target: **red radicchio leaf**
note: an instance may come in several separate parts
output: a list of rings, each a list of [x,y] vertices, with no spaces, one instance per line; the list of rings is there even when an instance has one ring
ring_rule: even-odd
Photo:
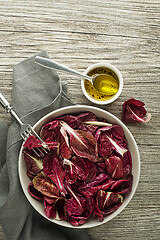
[[[43,145],[41,141],[34,136],[32,135],[28,137],[24,145],[22,145],[30,150],[34,148],[42,147]],[[45,142],[46,145],[47,143],[48,148],[51,149],[55,149],[59,147],[59,143],[58,142],[50,141],[49,142]]]
[[[71,157],[72,151],[69,145],[69,142],[67,134],[65,131],[64,132],[62,128],[61,131],[59,135],[59,140],[60,144],[59,151],[59,155],[63,157],[62,158],[70,159],[69,158]]]
[[[41,172],[43,168],[43,164],[42,159],[37,156],[32,150],[25,149],[24,151],[23,149],[23,158],[25,162],[28,172],[32,175],[36,175]]]
[[[57,207],[53,206],[53,204],[49,204],[48,202],[44,200],[44,209],[45,215],[49,218],[56,218],[56,208]]]
[[[37,200],[42,201],[44,198],[43,194],[34,187],[33,182],[31,182],[28,187],[28,191],[32,197],[36,199]]]
[[[76,124],[77,128],[81,130],[85,131],[91,134],[94,134],[97,128],[97,126],[88,124],[89,123],[85,123],[88,122],[89,120],[89,122],[93,121],[93,122],[97,121],[97,118],[95,114],[91,112],[86,112],[88,113],[83,113],[78,116],[77,115]]]
[[[83,160],[82,159],[82,158],[75,156],[70,160],[66,159],[63,160],[63,164],[68,166],[69,167],[68,176],[68,180],[70,184],[75,182],[77,178],[81,180],[85,180],[87,178],[88,174],[88,169],[87,169],[85,164]]]
[[[69,216],[69,220],[72,225],[76,226],[83,225],[85,223],[92,213],[94,209],[94,205],[93,198],[88,198],[90,199],[83,199],[84,211],[82,215],[75,215]]]
[[[67,220],[66,203],[66,199],[62,197],[57,198],[52,200],[52,201],[45,197],[44,200],[44,204],[45,208],[44,209],[45,213],[48,218],[55,218],[57,220]]]
[[[88,172],[87,179],[86,177],[85,183],[87,183],[92,182],[95,178],[97,174],[97,169],[95,163],[92,162],[87,159],[84,159],[84,162]]]
[[[98,175],[94,181],[87,184],[83,186],[78,188],[78,191],[82,194],[87,198],[89,198],[97,194],[97,193],[100,189],[105,190],[109,189],[115,182],[115,180],[110,179],[108,175],[103,173],[102,173]]]
[[[64,187],[63,183],[65,176],[65,172],[60,161],[60,159],[58,155],[57,155],[55,151],[53,151],[46,155],[43,161],[43,170],[45,174],[51,178],[54,183],[55,183],[62,195],[65,195],[66,193],[66,191]]]
[[[35,176],[35,174],[30,173],[27,169],[26,173],[30,180],[32,181]]]
[[[64,116],[56,118],[54,119],[58,119],[57,120],[66,122],[67,124],[73,128],[76,128],[76,122],[75,124],[77,117],[76,116],[70,115],[64,115]]]
[[[80,198],[76,195],[71,187],[68,183],[65,183],[65,185],[67,189],[71,196],[71,197],[67,202],[67,211],[69,215],[81,215],[84,211]]]
[[[65,172],[66,170],[66,179],[69,184],[71,184],[75,183],[77,179],[77,175],[76,166],[69,160],[68,159],[64,159],[63,161]]]
[[[59,196],[59,191],[58,189],[49,177],[47,176],[42,172],[40,173],[35,177],[34,176],[33,183],[35,189],[36,189],[44,195],[47,196],[55,198],[55,197]]]
[[[112,157],[107,158],[105,161],[106,170],[107,172],[110,176],[111,177],[114,179],[119,179],[123,178],[123,165],[122,161],[119,157],[115,156],[110,156]]]
[[[103,217],[113,212],[120,207],[123,202],[123,197],[122,195],[110,192],[105,192],[107,191],[100,190],[97,195],[96,199],[97,207],[95,208],[94,215],[103,220]]]
[[[141,101],[131,98],[123,103],[122,117],[122,121],[126,123],[130,123],[143,122],[149,122],[151,118],[151,114],[149,113],[147,113],[146,109],[144,107],[145,104]]]
[[[59,130],[59,121],[57,120],[53,120],[53,121],[43,126],[40,132],[40,136],[43,140],[44,141],[48,142],[57,141],[57,138]]]
[[[125,179],[129,177],[128,176],[131,174],[132,168],[132,159],[130,151],[127,151],[123,156],[121,160],[122,160],[123,166],[123,176]]]
[[[93,203],[93,199],[91,198],[88,199],[80,195],[77,194],[79,193],[75,193],[71,187],[66,182],[66,187],[71,196],[71,198],[67,200],[66,207],[67,212],[69,216],[69,220],[72,225],[77,226],[84,224],[89,217],[93,211],[93,207],[94,207]]]
[[[124,135],[122,127],[121,127],[117,125],[113,125],[115,126],[110,126],[101,128],[97,130],[95,137],[95,138],[97,142],[97,149],[96,147],[97,154],[99,153],[102,157],[107,156],[109,156],[112,152],[114,150],[119,154],[120,154],[122,157],[124,153],[128,151],[123,145],[127,142],[125,142]],[[119,134],[118,136],[118,132],[119,130]]]
[[[84,131],[80,130],[75,130],[73,129],[68,125],[64,122],[61,122],[62,127],[61,128],[61,132],[63,136],[65,131],[66,132],[69,134],[70,138],[70,146],[75,154],[78,156],[82,157],[87,158],[91,161],[95,162],[99,160],[95,155],[95,148],[96,144],[95,139],[92,135]],[[66,136],[66,134],[64,135]],[[66,139],[66,137],[64,138]]]
[[[32,136],[29,136],[23,146],[29,149],[30,150],[37,147],[42,147],[42,144],[40,140],[35,137],[36,136],[30,135]]]
[[[110,190],[114,192],[114,193],[123,194],[124,194],[131,191],[132,185],[132,181],[133,177],[131,174],[130,177],[127,179],[121,179],[119,180],[114,183],[113,184],[110,188]]]

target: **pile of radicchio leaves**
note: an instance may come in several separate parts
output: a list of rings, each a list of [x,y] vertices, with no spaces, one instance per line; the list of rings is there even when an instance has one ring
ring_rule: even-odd
[[[70,222],[72,225],[77,226],[84,224],[90,216],[103,220],[105,216],[115,211],[120,207],[127,192],[131,191],[132,185],[132,162],[131,155],[129,151],[122,127],[118,125],[109,124],[105,119],[99,119],[91,111],[77,116],[71,115],[65,115],[56,119],[42,127],[40,135],[50,149],[49,153],[44,156],[37,157],[32,148],[42,145],[34,136],[29,137],[24,145],[23,156],[27,169],[27,174],[32,180],[29,185],[28,190],[32,197],[44,203],[44,211],[47,217]]]

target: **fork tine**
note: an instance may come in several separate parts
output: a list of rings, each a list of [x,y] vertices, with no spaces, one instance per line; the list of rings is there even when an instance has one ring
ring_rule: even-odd
[[[43,150],[47,153],[48,152],[46,151],[50,149],[48,147],[43,140],[41,138],[31,126],[30,125],[31,128],[30,129],[35,136],[40,140],[43,146]],[[47,150],[46,150],[46,149],[47,149]]]
[[[7,111],[9,113],[16,119],[19,124],[21,128],[20,130],[20,134],[24,141],[26,141],[29,136],[33,134],[33,135],[41,141],[42,145],[41,150],[38,148],[34,149],[34,151],[38,157],[39,156],[41,155],[37,152],[39,151],[43,156],[45,154],[43,153],[48,153],[49,150],[50,152],[50,150],[47,145],[34,130],[31,125],[27,124],[23,124],[23,123],[16,113],[15,111],[14,113],[13,107],[11,107],[9,103],[1,93],[0,94],[0,102],[1,104]]]
[[[34,147],[33,149],[32,149],[37,156],[40,157],[40,155],[36,150]]]
[[[37,137],[41,142],[43,144],[42,147],[33,148],[32,150],[34,151],[34,152],[38,157],[43,156],[48,153],[49,149],[48,147],[44,142],[34,130],[29,124],[28,127],[25,131],[24,130],[21,134],[22,138],[26,141],[28,137],[32,135],[33,132],[33,136],[34,134],[36,138]]]

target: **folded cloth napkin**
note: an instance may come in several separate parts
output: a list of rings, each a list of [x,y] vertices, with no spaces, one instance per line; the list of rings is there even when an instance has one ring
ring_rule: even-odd
[[[0,223],[7,238],[13,240],[48,240],[52,239],[59,240],[90,240],[86,230],[65,228],[51,222],[44,218],[33,209],[24,194],[21,188],[18,175],[18,158],[19,152],[22,142],[19,132],[19,124],[12,119],[12,123],[9,128],[5,123],[0,123]],[[35,55],[14,66],[13,77],[12,105],[17,114],[21,119],[25,123],[35,124],[39,119],[49,112],[62,107],[73,104],[66,95],[66,86],[62,84],[56,71],[47,69],[34,63]],[[38,56],[49,57],[47,52],[43,51],[37,54]]]

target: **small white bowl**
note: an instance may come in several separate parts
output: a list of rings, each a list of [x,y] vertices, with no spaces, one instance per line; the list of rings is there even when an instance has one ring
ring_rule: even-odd
[[[84,84],[85,80],[83,79],[81,79],[81,87],[84,94],[88,100],[96,104],[102,105],[106,105],[113,102],[114,101],[119,97],[122,91],[123,87],[123,78],[119,70],[114,66],[108,63],[96,63],[98,64],[94,64],[87,68],[85,72],[84,72],[86,75],[93,70],[96,70],[98,68],[104,68],[110,71],[110,73],[116,75],[116,77],[118,81],[119,85],[119,89],[118,89],[117,93],[105,100],[96,100],[96,99],[91,97],[87,92]]]
[[[128,143],[128,147],[131,153],[132,159],[132,173],[133,177],[132,190],[125,195],[123,204],[114,212],[109,215],[105,217],[103,221],[101,221],[95,218],[89,218],[86,223],[80,226],[76,227],[65,221],[60,221],[53,219],[48,219],[44,212],[44,208],[43,203],[40,202],[31,197],[31,196],[28,192],[28,187],[30,180],[26,174],[26,166],[22,157],[23,145],[22,145],[19,156],[19,164],[18,168],[20,181],[22,188],[26,197],[32,206],[45,218],[52,222],[65,227],[72,228],[90,228],[98,226],[109,221],[119,214],[127,205],[131,200],[135,192],[138,185],[140,174],[140,157],[137,145],[131,133],[127,127],[116,117],[110,113],[106,111],[99,108],[90,106],[82,105],[76,105],[74,106],[70,106],[58,109],[48,114],[42,118],[34,125],[34,129],[38,132],[40,131],[41,127],[51,121],[54,117],[58,117],[67,114],[76,114],[89,111],[94,113],[98,117],[107,119],[109,123],[118,124],[123,128],[126,139]]]

